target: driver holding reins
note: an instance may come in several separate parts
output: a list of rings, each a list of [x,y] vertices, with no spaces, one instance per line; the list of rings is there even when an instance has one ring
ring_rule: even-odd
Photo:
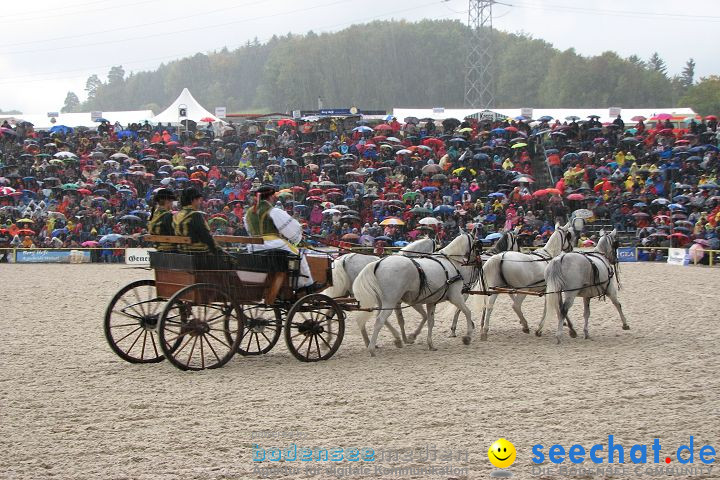
[[[260,245],[248,244],[248,251],[253,252],[274,249],[280,249],[300,256],[300,276],[298,280],[298,287],[304,289],[309,293],[318,290],[321,286],[314,283],[308,263],[303,251],[296,246],[303,238],[301,224],[281,209],[273,206],[274,197],[276,192],[275,186],[269,185],[261,185],[255,192],[256,196],[254,206],[248,209],[244,219],[246,231],[253,236],[263,236],[264,244]]]

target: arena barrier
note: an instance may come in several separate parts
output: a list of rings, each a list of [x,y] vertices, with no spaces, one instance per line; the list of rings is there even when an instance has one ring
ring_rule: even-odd
[[[6,248],[0,248],[0,263],[53,263],[72,264],[95,263],[116,263],[140,266],[149,265],[149,252],[154,249],[141,247],[105,248],[92,248],[88,247],[70,248]],[[620,262],[657,262],[681,264],[686,265],[715,267],[720,266],[720,250],[704,249],[702,258],[698,259],[690,254],[688,249],[667,247],[619,247],[618,252],[618,258]],[[400,249],[399,247],[384,247],[385,252],[390,253]],[[523,247],[521,251],[528,252],[542,247]],[[373,253],[373,248],[358,248],[363,253]],[[591,247],[575,248],[575,251],[592,251]],[[674,257],[670,253],[677,255],[681,250],[683,255]],[[227,250],[235,250],[233,247]]]

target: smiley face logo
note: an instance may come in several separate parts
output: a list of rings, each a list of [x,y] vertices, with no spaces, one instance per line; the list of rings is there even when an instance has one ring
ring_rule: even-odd
[[[488,454],[488,458],[493,465],[499,468],[506,468],[512,465],[516,458],[516,449],[512,443],[503,438],[500,438],[489,447]]]

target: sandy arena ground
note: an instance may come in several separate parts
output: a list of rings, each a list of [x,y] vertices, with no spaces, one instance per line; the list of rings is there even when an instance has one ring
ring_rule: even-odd
[[[351,314],[344,343],[333,359],[319,364],[300,364],[287,351],[282,337],[274,351],[262,358],[235,358],[221,370],[185,374],[165,362],[153,365],[131,365],[116,357],[107,346],[102,331],[103,312],[111,296],[127,282],[149,277],[149,272],[105,265],[2,265],[0,364],[0,479],[255,479],[252,445],[270,446],[371,447],[377,452],[392,448],[425,448],[429,443],[441,451],[468,452],[469,461],[383,462],[383,466],[469,467],[469,474],[382,476],[386,478],[489,478],[488,446],[499,437],[507,437],[518,449],[513,478],[532,478],[531,445],[582,444],[606,443],[608,434],[624,445],[652,442],[657,436],[676,466],[674,450],[694,435],[696,448],[709,443],[720,449],[718,289],[720,269],[631,264],[623,266],[621,298],[632,329],[624,332],[611,302],[592,301],[591,340],[564,338],[563,345],[555,345],[552,320],[543,338],[523,334],[506,297],[498,301],[488,341],[463,346],[459,338],[448,338],[449,318],[443,315],[436,324],[435,353],[426,350],[424,333],[417,344],[396,350],[386,329],[378,358],[369,358]],[[529,298],[523,308],[533,328],[539,321],[543,301]],[[257,438],[263,432],[299,432],[300,439]],[[314,476],[302,471],[282,478],[338,478],[326,472]],[[582,301],[576,301],[570,317],[581,321]],[[705,478],[720,478],[720,469]],[[285,463],[303,469],[305,463]],[[417,319],[408,313],[413,328]]]

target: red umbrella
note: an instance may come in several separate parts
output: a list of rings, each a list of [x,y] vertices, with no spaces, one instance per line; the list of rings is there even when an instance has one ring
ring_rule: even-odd
[[[294,127],[298,124],[294,121],[290,119],[282,119],[278,121],[278,126],[290,126]]]
[[[379,143],[384,141],[388,139],[387,138],[386,136],[379,135],[381,136],[376,136],[372,138],[372,141],[376,143]]]
[[[542,189],[534,192],[533,192],[532,196],[537,197],[548,195],[548,193],[546,189]]]
[[[305,188],[301,186],[293,186],[292,189],[293,192],[304,192],[305,190]],[[318,190],[320,190],[319,188]]]
[[[505,127],[505,131],[507,132],[511,132],[515,133],[519,131],[518,130],[516,127],[510,126],[509,127]]]
[[[29,229],[19,229],[16,233],[19,235],[35,235],[35,232]]]
[[[672,136],[673,134],[673,130],[670,128],[665,128],[667,129],[663,129],[658,132],[658,135],[665,136]]]
[[[647,120],[647,118],[641,115],[639,115],[631,118],[631,122],[632,121],[638,122]]]
[[[205,117],[200,120],[200,122],[202,122],[211,123],[217,121],[213,118],[209,117]]]
[[[672,118],[672,115],[667,113],[662,113],[657,115],[654,117],[660,120],[668,120]]]
[[[75,190],[79,193],[83,195],[90,195],[92,192],[90,190],[82,188],[82,189]]]
[[[569,200],[584,200],[585,198],[586,197],[582,194],[578,193],[573,193],[567,196],[568,201]]]
[[[561,191],[559,189],[555,188],[549,188],[545,191],[549,194],[555,194],[560,195],[561,193]]]
[[[392,127],[390,125],[386,124],[380,124],[375,127],[375,131],[392,131]]]
[[[709,115],[705,117],[705,120],[711,121],[709,120],[716,121],[718,120],[718,117],[714,115]]]

